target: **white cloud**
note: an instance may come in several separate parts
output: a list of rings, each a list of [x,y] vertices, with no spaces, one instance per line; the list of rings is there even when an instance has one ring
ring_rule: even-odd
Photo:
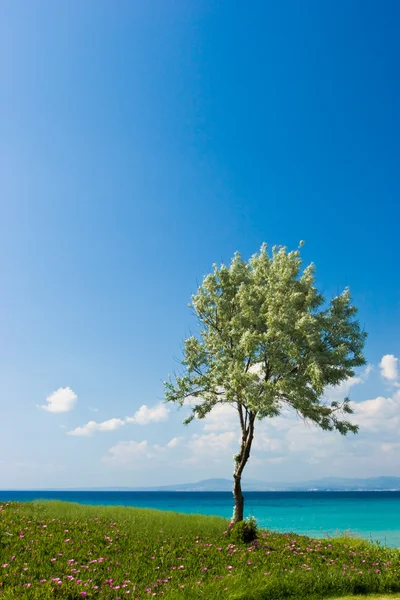
[[[267,459],[285,457],[296,464],[325,465],[325,472],[320,472],[319,476],[326,474],[326,464],[330,465],[328,474],[332,474],[333,469],[343,470],[343,474],[351,475],[348,469],[360,467],[367,476],[374,468],[376,473],[380,474],[380,464],[383,454],[395,456],[395,450],[400,448],[398,433],[400,426],[400,390],[391,397],[387,398],[380,396],[360,402],[351,402],[354,414],[348,418],[359,426],[359,434],[355,436],[351,434],[345,437],[336,432],[323,431],[313,424],[306,424],[293,413],[287,412],[279,417],[265,420],[257,425],[254,440],[254,453],[258,460],[262,455]],[[382,461],[382,469],[390,469],[390,463]],[[392,466],[395,471],[395,460]]]
[[[394,382],[399,379],[398,362],[398,358],[390,354],[388,354],[383,356],[379,365],[381,369],[381,374],[384,378]]]
[[[90,421],[83,426],[77,427],[73,430],[68,432],[68,435],[77,436],[91,436],[94,432],[113,431],[125,425],[125,421],[121,419],[117,418],[112,418],[103,422]]]
[[[46,399],[47,404],[41,406],[40,408],[49,412],[57,413],[61,413],[70,412],[75,406],[77,402],[78,397],[72,390],[69,386],[64,388],[60,388],[49,396]]]
[[[127,423],[133,423],[141,425],[145,425],[154,422],[159,422],[164,421],[168,419],[169,411],[167,407],[164,403],[160,403],[151,408],[146,405],[142,405],[136,413],[131,417],[127,417],[126,420]]]
[[[365,377],[368,377],[371,372],[372,372],[374,367],[372,366],[374,365],[368,364],[365,369],[364,372]]]
[[[360,426],[359,435],[342,436],[337,432],[325,432],[312,423],[306,423],[291,410],[285,409],[279,417],[256,422],[252,456],[249,464],[261,468],[262,464],[278,465],[282,463],[301,466],[313,465],[317,471],[324,465],[330,464],[330,475],[335,468],[338,473],[348,473],[351,465],[355,470],[358,466],[368,474],[369,460],[379,473],[379,460],[383,460],[382,470],[390,469],[389,459],[400,446],[397,433],[400,428],[400,390],[388,398],[380,396],[360,402],[351,402],[354,413],[349,419]],[[235,451],[239,449],[239,425],[237,412],[232,406],[220,404],[216,406],[202,423],[204,435],[194,435],[187,441],[188,457],[183,463],[218,462],[222,460],[231,461],[231,450]],[[339,401],[350,395],[354,387],[364,384],[371,370],[369,365],[359,376],[351,378],[339,386],[327,388],[324,400],[328,403],[335,400]],[[324,477],[327,468],[318,475]]]
[[[113,431],[128,423],[143,425],[154,422],[158,422],[166,420],[169,414],[169,411],[165,404],[159,404],[151,408],[150,408],[143,404],[133,417],[128,417],[124,419],[118,418],[112,418],[103,422],[90,421],[86,424],[69,431],[68,434],[74,436],[89,436],[96,432]]]
[[[227,431],[222,433],[211,433],[202,435],[196,434],[192,435],[187,444],[187,448],[189,453],[188,457],[183,460],[184,464],[190,464],[202,462],[205,460],[212,462],[217,462],[224,460],[232,454],[233,450],[237,451],[238,445],[238,434],[232,431]]]
[[[395,389],[395,393],[351,403],[355,413],[347,418],[360,426],[359,434],[343,437],[337,432],[326,432],[311,424],[306,424],[292,411],[285,409],[279,417],[256,422],[255,436],[248,470],[255,478],[276,481],[288,479],[309,479],[331,475],[356,476],[367,476],[377,474],[397,474],[396,460],[400,446],[398,434],[400,427],[400,391]],[[148,441],[122,441],[110,448],[103,461],[110,466],[127,466],[138,469],[161,468],[167,465],[171,471],[187,467],[188,471],[185,477],[195,479],[204,471],[204,476],[228,476],[232,467],[232,455],[238,451],[240,443],[238,414],[235,408],[227,404],[218,404],[204,420],[196,420],[194,433],[186,437],[170,437],[161,445]],[[143,405],[129,418],[108,421],[118,423],[117,428],[129,423],[140,425],[162,421],[168,418],[168,408],[164,403],[150,407]],[[333,388],[327,388],[324,400],[330,402],[348,397],[355,387],[363,385],[372,369],[369,365],[362,373]],[[108,427],[99,423],[91,422],[72,435],[87,435],[96,431],[106,431]],[[89,428],[89,433],[80,431]]]
[[[235,429],[239,426],[239,418],[237,410],[229,404],[217,404],[207,416],[204,420],[204,431],[223,431]]]
[[[167,447],[169,448],[173,448],[177,447],[180,443],[181,439],[178,437],[174,437],[167,443]]]
[[[364,370],[360,375],[351,377],[346,380],[342,381],[339,385],[335,386],[328,386],[325,391],[324,397],[324,401],[329,404],[334,401],[341,402],[347,397],[349,397],[352,388],[356,385],[364,384],[366,380],[372,369],[371,365],[367,365],[367,366]]]
[[[108,450],[108,453],[104,460],[107,464],[122,466],[131,464],[135,464],[136,459],[151,458],[151,448],[146,439],[140,442],[134,441],[123,441],[119,442]]]
[[[258,478],[273,481],[285,480],[291,477],[295,479],[309,479],[331,475],[356,476],[367,476],[377,474],[394,474],[399,471],[396,465],[399,447],[398,432],[400,425],[400,390],[388,398],[380,396],[360,402],[352,402],[355,415],[348,417],[360,426],[360,434],[343,437],[337,432],[326,432],[311,424],[306,424],[292,411],[286,411],[279,417],[256,422],[256,427],[252,454],[247,472]],[[194,469],[191,476],[196,480],[196,472],[204,466],[216,476],[228,476],[232,465],[232,455],[238,451],[240,442],[237,415],[233,407],[221,405],[215,408],[205,420],[197,423],[203,428],[186,439],[174,437],[163,446],[145,441],[123,441],[111,447],[103,461],[109,465],[144,469],[167,463],[171,470],[186,468]],[[340,393],[346,392],[361,381],[353,380],[342,386]],[[233,428],[227,430],[226,425],[236,424]]]
[[[283,449],[284,443],[283,445],[282,440],[272,437],[268,437],[268,435],[261,435],[257,435],[257,431],[254,440],[253,445],[253,449],[256,451],[272,453],[281,452]],[[260,433],[262,434],[262,429]]]
[[[400,426],[400,391],[398,391],[391,397],[387,398],[380,396],[374,399],[371,399],[356,403],[352,403],[352,407],[354,411],[354,415],[353,419],[360,427],[360,431],[371,432],[389,433],[392,431],[397,431]]]
[[[287,460],[287,456],[270,457],[266,457],[252,456],[251,459],[251,463],[248,463],[252,466],[260,466],[280,464]]]
[[[248,370],[248,372],[253,374],[262,375],[264,367],[263,363],[261,362],[260,362],[250,366],[250,367]]]
[[[299,457],[306,461],[311,457],[317,462],[334,452],[340,443],[340,434],[323,432],[315,426],[300,419],[293,410],[285,408],[278,417],[256,421],[252,457],[250,463],[256,465],[267,464],[279,464],[291,456]],[[229,404],[217,404],[202,422],[204,435],[193,435],[187,443],[189,454],[184,463],[198,463],[204,460],[215,462],[222,459],[231,460],[231,453],[238,451],[240,442],[240,428],[237,410]],[[353,387],[364,382],[371,369],[367,368],[360,376],[350,378],[338,386],[326,388],[324,402],[341,401],[349,395]]]
[[[395,442],[391,443],[384,443],[381,445],[381,449],[385,452],[389,453],[394,452],[398,453],[398,452],[400,449],[400,443],[398,442]]]
[[[380,473],[380,461],[382,461],[382,473],[396,472],[394,457],[398,442],[397,432],[400,428],[400,390],[388,398],[380,396],[360,402],[351,402],[355,414],[347,418],[361,427],[358,435],[341,436],[337,431],[329,432],[323,431],[311,423],[306,423],[291,410],[284,409],[281,415],[275,418],[256,421],[255,434],[250,463],[257,469],[261,469],[262,465],[276,465],[276,474],[269,477],[281,477],[277,466],[284,462],[286,472],[293,470],[292,476],[299,478],[295,469],[312,469],[311,474],[319,477],[331,474],[363,474],[368,477],[370,467]],[[236,409],[227,403],[215,406],[205,419],[197,422],[202,428],[202,434],[192,436],[186,443],[188,455],[182,464],[218,464],[223,460],[227,466],[232,460],[231,452],[239,451],[239,422]],[[355,387],[365,384],[367,379],[373,368],[369,364],[362,372],[337,386],[326,389],[324,399],[326,403],[342,400],[350,395]],[[325,470],[329,463],[329,473]],[[264,479],[263,475],[255,475]]]
[[[103,458],[103,462],[109,465],[122,466],[130,466],[140,468],[147,466],[147,461],[151,460],[153,466],[155,460],[160,461],[167,460],[171,449],[175,448],[179,442],[179,438],[174,438],[166,445],[151,444],[146,440],[139,442],[134,440],[128,441],[122,441],[111,447],[108,451],[107,455]]]

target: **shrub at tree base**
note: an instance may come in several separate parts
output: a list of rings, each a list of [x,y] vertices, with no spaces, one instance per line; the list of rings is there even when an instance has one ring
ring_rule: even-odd
[[[239,545],[242,544],[251,544],[257,539],[258,535],[258,528],[257,523],[254,517],[249,517],[244,520],[236,523],[232,521],[229,525],[228,532],[229,539],[234,543]]]

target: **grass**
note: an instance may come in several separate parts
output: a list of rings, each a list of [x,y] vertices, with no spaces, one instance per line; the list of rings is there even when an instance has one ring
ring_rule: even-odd
[[[329,600],[399,600],[400,596],[398,595],[387,595],[383,596],[379,594],[378,595],[374,594],[370,595],[371,594],[367,595],[359,595],[341,596],[337,598],[331,599]]]
[[[387,548],[355,538],[347,538],[315,540],[302,536],[261,531],[257,542],[249,546],[231,544],[226,533],[227,521],[221,518],[179,514],[131,508],[86,506],[60,502],[0,503],[0,600],[44,600],[56,598],[60,600],[97,599],[142,599],[150,597],[161,597],[171,600],[199,599],[208,600],[267,600],[337,597],[355,594],[378,593],[380,598],[397,592],[400,598],[400,551]]]

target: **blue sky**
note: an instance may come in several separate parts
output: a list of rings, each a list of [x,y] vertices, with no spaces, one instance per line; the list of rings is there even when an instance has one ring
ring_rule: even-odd
[[[174,369],[183,339],[194,324],[186,303],[213,262],[228,261],[236,249],[247,259],[264,242],[295,247],[304,238],[303,260],[316,262],[318,284],[328,299],[349,285],[369,336],[366,351],[369,368],[332,395],[349,391],[356,405],[361,434],[348,440],[312,431],[288,418],[262,425],[247,476],[271,481],[304,479],[326,475],[400,475],[398,459],[400,414],[399,378],[396,359],[400,354],[400,297],[398,255],[400,120],[398,9],[397,2],[251,2],[198,0],[55,3],[41,0],[36,2],[4,1],[0,9],[1,64],[0,212],[0,403],[0,481],[3,488],[140,485],[189,481],[209,477],[230,477],[237,434],[230,414],[215,413],[208,422],[183,428],[181,414],[158,407],[163,395],[162,380]]]

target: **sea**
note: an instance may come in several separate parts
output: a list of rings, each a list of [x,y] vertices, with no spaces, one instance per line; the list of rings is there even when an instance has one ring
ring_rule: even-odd
[[[292,532],[315,537],[327,537],[349,532],[387,546],[400,548],[400,491],[336,492],[319,492],[244,492],[246,515],[255,517],[261,527],[281,532]],[[0,491],[0,503],[10,501],[25,501],[54,499],[91,505],[110,505],[142,507],[192,514],[217,515],[228,519],[232,516],[233,500],[231,492],[152,492],[130,491]]]

